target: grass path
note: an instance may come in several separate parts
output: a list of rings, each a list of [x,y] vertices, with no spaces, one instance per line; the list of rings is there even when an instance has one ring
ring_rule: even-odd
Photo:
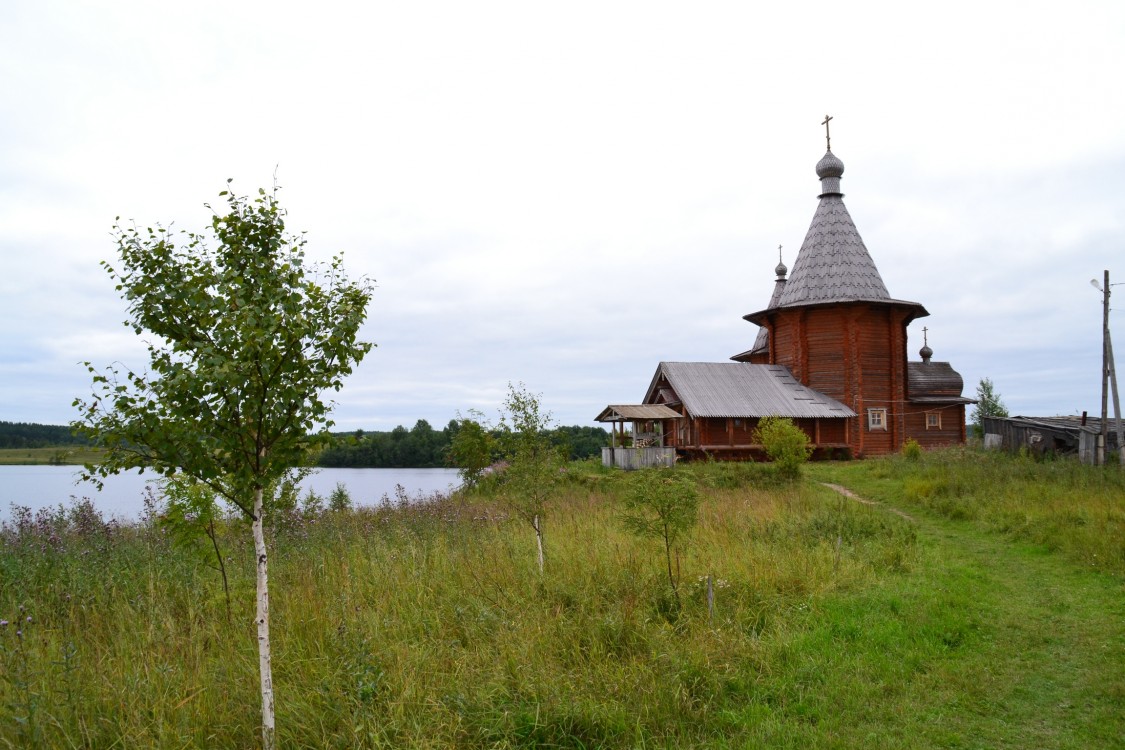
[[[803,739],[822,747],[1015,748],[1125,748],[1125,591],[1119,579],[1081,569],[1061,556],[978,529],[972,523],[940,519],[921,509],[900,509],[860,497],[840,485],[831,488],[883,512],[910,518],[917,528],[922,559],[875,591],[831,596],[810,614],[808,627],[790,644],[795,658],[807,664],[790,672],[790,695],[800,695],[799,680],[822,671],[822,690],[786,707],[787,720],[761,739],[797,747]],[[803,711],[817,727],[805,734],[790,719]],[[848,723],[833,721],[836,716],[851,717]]]

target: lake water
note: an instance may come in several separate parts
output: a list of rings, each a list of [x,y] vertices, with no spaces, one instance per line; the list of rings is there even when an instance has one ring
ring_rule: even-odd
[[[160,478],[151,472],[132,472],[108,478],[101,492],[91,483],[76,483],[81,473],[81,466],[8,466],[0,466],[0,520],[11,520],[11,504],[30,507],[33,511],[46,506],[68,505],[71,497],[88,497],[106,518],[116,517],[122,520],[137,520],[142,513],[145,488],[156,483]],[[325,499],[339,482],[346,487],[355,506],[378,506],[387,497],[395,499],[397,486],[401,486],[408,496],[429,495],[435,492],[447,493],[461,484],[457,469],[318,469],[301,483],[302,496],[310,489]]]

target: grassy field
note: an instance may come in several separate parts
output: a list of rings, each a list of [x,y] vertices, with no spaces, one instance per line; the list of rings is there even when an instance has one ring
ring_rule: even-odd
[[[815,464],[797,486],[780,484],[763,465],[700,465],[675,469],[692,475],[701,493],[699,522],[678,565],[683,607],[672,604],[660,545],[623,532],[619,509],[633,477],[586,464],[570,469],[565,491],[545,516],[546,570],[538,575],[533,531],[488,494],[420,500],[386,509],[294,515],[272,533],[271,578],[279,741],[283,747],[429,747],[1096,748],[1125,746],[1125,484],[1119,472],[953,450],[907,459]],[[220,579],[204,544],[177,544],[155,523],[119,528],[81,504],[66,512],[19,517],[4,529],[0,560],[0,747],[248,747],[259,739],[252,546],[244,524],[229,521],[220,532],[233,592],[229,620]],[[822,483],[844,486],[868,502],[847,498]],[[714,609],[705,596],[710,576]]]
[[[100,457],[99,452],[90,448],[79,446],[67,446],[63,447],[33,448],[8,448],[0,449],[0,465],[80,465],[90,462],[96,462]]]

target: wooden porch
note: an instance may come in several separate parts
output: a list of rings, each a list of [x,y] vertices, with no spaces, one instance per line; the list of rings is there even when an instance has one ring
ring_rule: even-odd
[[[669,407],[661,405],[648,404],[644,405],[610,405],[598,416],[595,421],[611,423],[611,445],[602,448],[602,462],[604,466],[621,468],[627,470],[661,466],[668,467],[673,466],[677,456],[675,447],[666,444],[665,420],[683,420],[682,415]],[[631,423],[631,431],[626,433],[625,423]]]

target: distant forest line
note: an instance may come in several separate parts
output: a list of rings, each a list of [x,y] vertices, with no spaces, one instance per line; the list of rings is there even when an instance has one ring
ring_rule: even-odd
[[[322,467],[346,468],[436,468],[450,466],[447,457],[449,447],[460,426],[458,420],[451,420],[446,427],[436,431],[425,419],[417,421],[411,430],[400,425],[390,432],[360,430],[332,434],[332,441],[316,460],[315,465]],[[69,426],[0,421],[0,449],[30,449],[89,445],[86,440],[72,434]],[[565,449],[571,458],[577,460],[599,455],[602,446],[608,445],[609,433],[601,427],[563,426],[549,432],[554,444]]]
[[[68,446],[83,446],[88,444],[85,438],[73,435],[69,426],[63,425],[45,425],[41,424],[0,421],[0,448],[14,449],[29,448],[46,448]]]
[[[442,430],[436,430],[425,420],[418,420],[410,430],[400,426],[389,432],[368,432],[361,430],[349,433],[333,433],[333,444],[320,455],[316,465],[323,467],[430,468],[450,466],[447,456],[450,444],[460,428],[458,420],[451,420]],[[553,444],[565,450],[573,461],[600,455],[601,448],[609,444],[609,433],[601,427],[561,426],[547,432]]]

